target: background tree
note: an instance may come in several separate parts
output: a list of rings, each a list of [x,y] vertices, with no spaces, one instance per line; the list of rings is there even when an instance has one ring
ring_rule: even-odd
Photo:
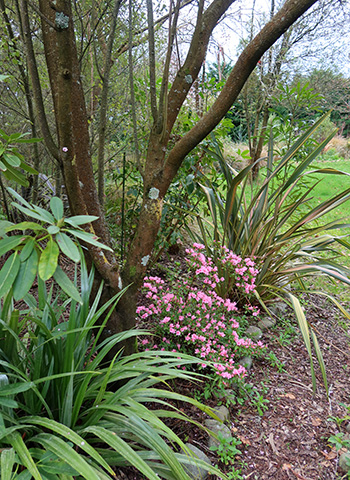
[[[88,246],[90,259],[95,265],[100,279],[105,279],[104,297],[108,298],[125,286],[130,285],[118,305],[114,316],[110,318],[105,335],[134,327],[137,292],[143,280],[159,229],[164,197],[186,155],[216,127],[234,102],[262,55],[287,31],[290,26],[314,4],[317,0],[287,0],[243,50],[216,100],[208,112],[182,137],[174,139],[172,134],[182,108],[203,64],[211,34],[220,19],[228,10],[235,0],[214,0],[209,3],[200,0],[196,8],[196,19],[186,57],[177,70],[171,75],[172,60],[176,44],[177,28],[183,2],[178,0],[172,4],[167,16],[167,44],[160,65],[156,57],[156,30],[158,23],[155,17],[153,1],[147,0],[147,13],[140,5],[139,16],[147,18],[147,34],[149,49],[149,88],[148,93],[152,121],[146,148],[141,150],[140,170],[143,178],[143,195],[138,224],[124,264],[120,266],[116,257],[93,246]],[[85,16],[74,11],[77,5],[69,0],[58,0],[54,3],[41,0],[37,4],[23,0],[19,0],[19,8],[33,95],[36,107],[36,114],[47,149],[61,168],[72,214],[88,214],[100,217],[88,228],[109,245],[111,241],[103,210],[99,201],[95,180],[89,129],[89,116],[81,73],[86,68],[81,64],[89,51],[89,41],[86,22],[93,16],[94,1]],[[33,44],[33,17],[40,18],[41,30],[38,34],[43,43],[55,119],[55,124],[51,126],[45,111],[39,58]],[[104,19],[102,14],[90,25],[97,31],[98,25]],[[108,43],[109,28],[105,24],[102,30]],[[98,47],[103,51],[104,43],[100,37]],[[110,13],[112,5],[108,2],[105,7]],[[162,76],[158,77],[158,68],[162,65]],[[125,10],[120,10],[119,15],[125,15]]]

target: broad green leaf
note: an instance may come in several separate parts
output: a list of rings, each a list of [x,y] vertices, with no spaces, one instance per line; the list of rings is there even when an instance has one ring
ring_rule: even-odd
[[[38,265],[38,256],[37,251],[33,249],[29,257],[25,261],[21,261],[20,268],[13,287],[13,295],[15,300],[17,301],[23,298],[28,292],[33,284],[37,273]],[[20,260],[22,260],[22,255],[23,251],[20,256]]]
[[[20,194],[10,187],[7,188],[7,189],[10,194],[17,199],[20,203],[21,204],[25,205],[28,208],[32,208],[31,206]]]
[[[1,386],[0,391],[0,397],[5,396],[13,395],[27,391],[35,386],[36,385],[32,382],[20,382],[22,383],[17,383],[6,385]]]
[[[8,79],[8,78],[12,78],[11,77],[10,75],[6,75],[0,74],[0,82],[2,82]]]
[[[3,156],[7,163],[13,167],[19,167],[21,163],[21,161],[19,157],[18,156],[11,153],[4,153]]]
[[[308,324],[306,318],[299,301],[293,294],[289,294],[292,304],[294,310],[296,314],[296,316],[303,339],[305,345],[309,355],[310,361],[310,367],[312,379],[313,389],[314,393],[316,390],[316,377],[314,369],[311,346],[310,335]]]
[[[69,236],[62,232],[61,232],[56,235],[56,241],[58,244],[62,252],[68,257],[76,263],[80,261],[80,253],[78,248],[73,241]]]
[[[92,426],[85,429],[86,432],[91,432],[112,448],[114,449],[122,456],[132,465],[133,465],[148,478],[153,480],[157,480],[158,477],[155,473],[137,454],[125,441],[113,433],[103,428],[96,426]]]
[[[98,219],[100,217],[95,216],[85,215],[80,215],[71,217],[65,219],[65,222],[75,227],[78,226],[85,224],[90,223]]]
[[[43,480],[34,461],[23,440],[21,436],[17,431],[8,435],[7,438],[9,442],[13,447],[24,466],[27,468],[34,478],[36,480]]]
[[[318,340],[313,330],[311,328],[311,334],[314,344],[316,354],[317,358],[321,371],[327,395],[328,395],[328,385],[327,378],[326,369],[321,349],[320,348]]]
[[[16,248],[19,245],[26,239],[23,235],[16,235],[14,236],[6,237],[0,240],[0,257],[9,251]]]
[[[34,222],[24,221],[26,222],[21,222],[17,224],[13,225],[10,226],[7,230],[8,232],[16,230],[31,230],[35,231],[44,230],[44,228],[39,224]]]
[[[40,278],[45,281],[52,277],[57,267],[58,261],[59,249],[55,241],[50,237],[46,247],[41,254],[39,261],[39,266],[38,270]]]
[[[40,215],[34,211],[33,211],[31,207],[29,208],[23,206],[15,202],[11,202],[13,206],[21,211],[28,216],[29,216],[38,220],[41,222],[46,223],[46,219],[41,215]]]
[[[14,252],[8,259],[0,271],[0,298],[4,296],[8,292],[12,286],[14,282],[20,267],[20,261],[19,256],[17,252]]]
[[[33,175],[38,175],[38,171],[33,168],[29,165],[22,161],[20,167],[20,168],[29,173]],[[25,143],[23,142],[17,142],[20,143]],[[31,143],[29,142],[24,142],[27,143]]]
[[[96,472],[87,462],[82,455],[78,453],[66,442],[57,436],[54,436],[50,434],[40,434],[33,438],[33,440],[41,444],[47,449],[55,454],[62,459],[83,476],[87,480],[101,480]],[[83,446],[85,442],[83,440],[82,444]]]
[[[108,250],[112,252],[113,250],[109,247],[97,241],[98,237],[96,235],[88,233],[83,231],[77,230],[67,229],[68,232],[85,242],[89,243],[100,248]]]
[[[9,448],[11,449],[3,449],[1,453],[0,461],[1,467],[1,479],[4,480],[11,480],[12,478],[12,472],[15,460],[15,452],[13,448]]]
[[[56,225],[50,225],[47,229],[47,230],[50,235],[52,235],[56,234],[60,232],[60,228]]]
[[[50,200],[50,207],[52,212],[54,216],[57,221],[63,218],[64,214],[64,210],[63,203],[61,199],[57,197],[52,197]]]
[[[1,220],[0,223],[0,238],[6,237],[8,235],[6,235],[8,231],[7,229],[12,227],[14,225],[13,223],[6,220]]]
[[[51,213],[44,209],[36,205],[33,205],[33,209],[40,215],[41,215],[43,219],[45,219],[46,222],[52,225],[56,224],[55,223],[55,219]]]
[[[7,170],[7,166],[2,162],[0,160],[0,169],[1,171],[5,171]]]
[[[6,178],[15,182],[22,186],[27,187],[29,186],[29,183],[25,176],[18,170],[9,165],[8,164],[7,169],[4,173],[4,175]]]
[[[15,400],[8,398],[4,396],[0,396],[0,405],[3,407],[14,409],[12,408],[18,408],[18,404]]]
[[[47,430],[54,432],[72,442],[85,452],[92,458],[100,465],[112,474],[114,473],[111,468],[103,458],[89,443],[85,442],[83,438],[67,426],[53,420],[42,417],[29,417],[28,420],[31,424],[38,425],[42,427]]]
[[[70,297],[76,301],[81,304],[83,303],[80,295],[77,289],[73,283],[58,265],[57,266],[57,267],[53,275],[53,276],[55,280],[65,293]]]
[[[34,248],[35,242],[34,238],[29,238],[25,245],[24,246],[21,252],[20,257],[21,262],[23,262],[27,260],[32,253],[32,252]]]

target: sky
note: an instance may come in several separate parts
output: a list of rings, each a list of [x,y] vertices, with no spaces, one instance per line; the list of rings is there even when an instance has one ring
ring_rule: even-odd
[[[349,1],[347,1],[343,8],[344,19],[334,7],[330,8],[330,13],[323,22],[312,39],[307,42],[300,42],[294,49],[294,57],[298,57],[298,61],[294,64],[302,71],[307,71],[316,68],[327,68],[331,67],[350,77],[350,14]],[[237,58],[237,50],[240,40],[248,37],[247,25],[252,16],[253,0],[238,0],[231,8],[230,12],[214,31],[213,38],[209,45],[208,62],[217,62],[218,49],[220,45],[223,49],[226,63],[233,61]],[[255,0],[255,23],[263,23],[269,16],[271,0]],[[339,4],[338,0],[333,0],[334,5]]]

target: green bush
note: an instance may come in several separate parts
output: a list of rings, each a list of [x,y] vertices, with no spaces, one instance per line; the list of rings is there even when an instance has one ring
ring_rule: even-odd
[[[11,290],[4,296],[0,316],[0,464],[2,480],[14,478],[21,480],[31,479],[64,480],[79,478],[91,480],[115,478],[113,467],[132,465],[149,479],[189,479],[182,465],[196,463],[223,478],[219,471],[194,458],[179,438],[163,423],[162,418],[175,417],[181,420],[191,421],[167,401],[187,402],[204,409],[197,401],[157,386],[175,378],[189,379],[194,377],[178,368],[198,361],[192,357],[158,351],[138,353],[124,357],[119,353],[109,365],[105,365],[106,353],[128,337],[144,333],[139,331],[131,331],[116,335],[99,342],[106,321],[120,294],[98,309],[103,285],[91,306],[89,302],[93,281],[93,272],[88,273],[84,262],[82,262],[80,286],[81,304],[71,299],[59,305],[60,291],[54,297],[52,289],[47,293],[44,282],[39,283],[38,300],[28,294],[24,298],[27,308],[21,312],[15,309]],[[146,407],[150,402],[155,407],[151,410]]]

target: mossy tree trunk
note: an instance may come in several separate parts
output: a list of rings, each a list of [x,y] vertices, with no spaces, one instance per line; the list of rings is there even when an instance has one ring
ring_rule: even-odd
[[[196,25],[186,60],[177,73],[169,91],[168,86],[170,60],[180,3],[176,4],[172,13],[167,57],[160,94],[157,99],[151,82],[151,91],[153,126],[149,138],[143,173],[143,197],[138,226],[123,269],[119,271],[117,259],[112,255],[106,255],[96,247],[89,247],[90,254],[99,275],[105,282],[104,298],[108,298],[125,286],[130,285],[106,328],[106,335],[134,327],[137,293],[143,281],[159,230],[164,196],[187,154],[203,140],[218,124],[232,105],[262,55],[316,0],[287,0],[281,9],[243,51],[216,101],[208,113],[201,118],[195,126],[174,145],[170,147],[171,133],[180,111],[191,87],[196,80],[204,60],[212,31],[234,0],[214,0],[204,9],[204,0],[199,0]],[[49,74],[56,121],[55,136],[48,132],[43,105],[40,99],[40,83],[30,36],[28,6],[27,0],[21,0],[22,21],[25,26],[25,39],[33,89],[42,133],[51,152],[60,162],[72,213],[96,215],[100,218],[90,227],[103,242],[111,244],[103,212],[100,205],[92,167],[87,116],[75,39],[71,0],[39,1],[46,60]],[[150,44],[150,70],[154,77],[154,63],[152,48]],[[152,42],[151,21],[149,27],[149,37]],[[152,2],[148,1],[150,19]],[[52,138],[57,138],[57,146]]]

